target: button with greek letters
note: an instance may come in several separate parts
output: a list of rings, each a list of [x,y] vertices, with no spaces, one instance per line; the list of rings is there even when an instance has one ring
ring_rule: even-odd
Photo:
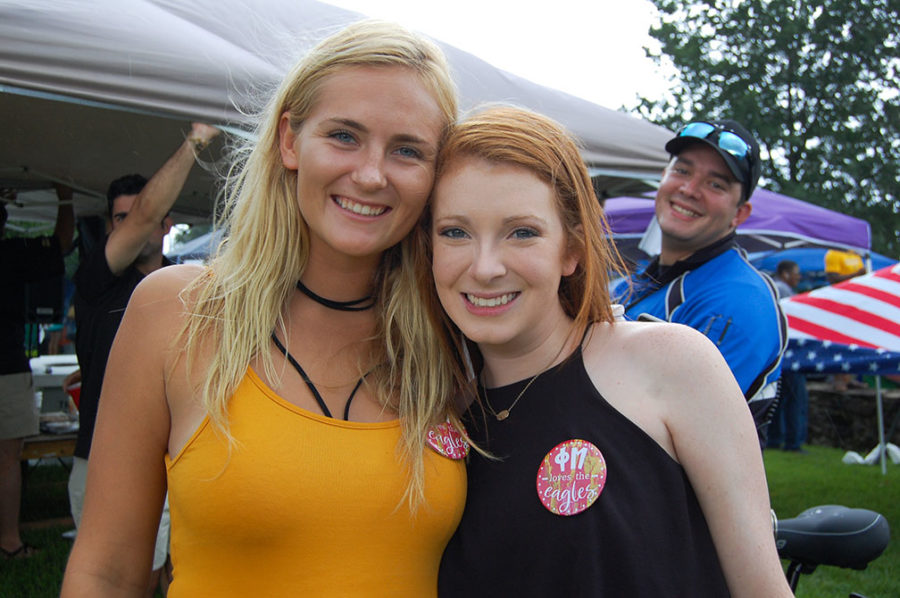
[[[590,442],[580,439],[570,439],[554,447],[542,460],[537,476],[537,493],[542,504],[552,513],[563,516],[575,515],[589,508],[597,499],[604,487],[607,473],[606,463],[600,450]]]

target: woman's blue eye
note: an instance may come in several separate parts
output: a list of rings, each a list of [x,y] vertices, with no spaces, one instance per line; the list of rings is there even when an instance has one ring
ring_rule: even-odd
[[[346,131],[336,131],[328,135],[332,138],[340,142],[345,143],[352,143],[356,141],[353,135]]]
[[[438,235],[452,239],[460,239],[466,237],[466,233],[461,228],[455,227],[450,227],[442,229],[438,232]]]
[[[518,239],[528,239],[533,238],[539,236],[539,232],[534,229],[530,228],[518,228],[513,231],[513,236]]]
[[[419,159],[422,157],[422,153],[417,149],[412,147],[404,146],[395,151],[405,157]]]

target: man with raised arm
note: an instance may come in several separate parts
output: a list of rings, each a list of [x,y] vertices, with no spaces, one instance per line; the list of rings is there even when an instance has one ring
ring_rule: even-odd
[[[170,264],[163,254],[163,239],[173,225],[168,213],[183,187],[200,151],[204,149],[219,132],[215,127],[195,122],[189,134],[175,152],[149,180],[137,174],[120,177],[110,184],[107,194],[109,216],[111,229],[104,243],[100,244],[84,259],[74,277],[76,289],[74,301],[77,331],[76,348],[81,374],[81,390],[79,412],[80,425],[69,485],[70,504],[76,527],[80,524],[88,465],[88,460],[105,368],[111,347],[129,299],[136,286],[148,274]],[[154,573],[151,583],[158,579],[167,551],[167,523],[164,519],[154,559]]]

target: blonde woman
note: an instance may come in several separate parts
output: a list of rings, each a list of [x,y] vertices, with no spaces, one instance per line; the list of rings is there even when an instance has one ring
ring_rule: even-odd
[[[764,471],[753,422],[737,383],[714,345],[696,331],[682,325],[617,322],[607,291],[607,270],[618,263],[585,167],[571,137],[551,119],[516,108],[496,108],[475,114],[457,126],[441,152],[434,195],[419,242],[432,248],[434,291],[450,320],[446,329],[466,335],[478,380],[479,401],[472,404],[465,420],[470,436],[492,456],[471,453],[468,468],[469,489],[463,518],[443,557],[439,585],[440,596],[647,596],[791,596],[775,550]]]
[[[456,96],[444,57],[434,44],[391,24],[364,22],[350,26],[317,45],[286,77],[263,115],[256,140],[228,187],[227,241],[208,267],[169,267],[147,278],[133,294],[110,357],[90,462],[84,518],[64,579],[63,596],[139,595],[149,573],[155,525],[166,489],[169,493],[173,577],[168,596],[434,596],[439,558],[461,515],[465,492],[464,445],[448,420],[455,421],[446,400],[457,385],[457,369],[431,331],[427,315],[415,298],[416,278],[406,237],[420,216],[432,188],[436,156],[456,115]]]

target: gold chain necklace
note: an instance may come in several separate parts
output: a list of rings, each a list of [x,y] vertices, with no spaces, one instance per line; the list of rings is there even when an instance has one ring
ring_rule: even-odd
[[[511,411],[516,405],[530,387],[541,374],[552,368],[553,365],[560,356],[568,343],[564,342],[556,354],[545,369],[541,370],[530,379],[523,389],[519,393],[509,407],[498,412],[492,407],[487,397],[487,388],[483,383],[482,386],[485,403],[490,411],[498,421],[503,421],[509,417]]]
[[[491,405],[487,397],[487,389],[483,387],[483,393],[486,405],[498,422],[509,418],[510,412],[516,405],[528,389],[543,372],[543,371],[532,377],[523,389],[517,396],[511,405],[506,409],[504,409],[499,412],[495,411]]]

